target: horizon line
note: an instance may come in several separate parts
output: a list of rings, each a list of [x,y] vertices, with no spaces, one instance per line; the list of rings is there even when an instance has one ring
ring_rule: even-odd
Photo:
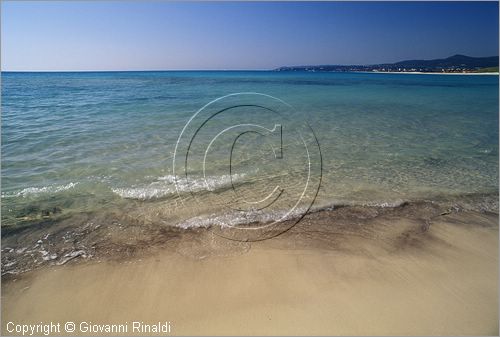
[[[273,68],[271,69],[148,69],[140,70],[142,69],[120,70],[0,70],[0,73],[36,73],[57,72],[61,73],[74,72],[135,72],[173,72],[178,71],[176,72],[199,71],[229,71],[227,72],[234,71],[273,71],[279,68]]]
[[[281,68],[308,67],[335,66],[365,66],[388,65],[408,61],[423,61],[442,60],[456,56],[464,56],[474,58],[485,58],[500,57],[500,55],[480,56],[470,56],[463,54],[454,54],[444,58],[422,59],[415,58],[388,63],[389,62],[380,63],[358,64],[337,64],[333,63],[327,64],[321,64],[283,65],[274,68],[260,69],[140,69],[122,70],[124,69],[116,70],[0,70],[0,73],[35,73],[56,72],[60,73],[75,72],[144,72],[172,72],[179,71],[177,72],[198,71],[225,71],[229,72],[234,71],[274,71]]]

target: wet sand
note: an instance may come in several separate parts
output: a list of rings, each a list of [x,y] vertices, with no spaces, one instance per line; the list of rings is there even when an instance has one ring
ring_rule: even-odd
[[[175,249],[161,248],[153,249],[146,254],[124,259],[107,259],[40,268],[34,271],[2,279],[2,332],[7,335],[6,324],[10,321],[17,323],[62,322],[91,322],[95,324],[129,324],[129,333],[132,320],[146,323],[171,322],[171,335],[227,335],[231,334],[264,335],[498,335],[498,214],[472,211],[439,213],[430,220],[421,217],[422,210],[415,214],[411,205],[395,211],[357,210],[348,209],[311,214],[291,230],[271,240],[249,243],[229,243],[206,230],[178,236],[169,242]]]

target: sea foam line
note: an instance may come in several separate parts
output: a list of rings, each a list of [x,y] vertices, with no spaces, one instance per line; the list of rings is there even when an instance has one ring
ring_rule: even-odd
[[[210,176],[205,179],[201,178],[197,179],[177,179],[172,175],[168,175],[159,177],[153,182],[147,185],[121,188],[112,188],[111,190],[116,194],[123,198],[129,199],[146,200],[157,199],[177,194],[177,191],[182,192],[213,191],[230,186],[231,182],[241,181],[241,179],[247,175],[243,173],[241,174],[215,176]]]
[[[236,211],[219,214],[213,214],[205,216],[197,216],[178,223],[174,226],[184,229],[195,228],[207,228],[211,226],[218,226],[222,228],[226,228],[253,223],[266,224],[275,221],[284,221],[293,219],[303,215],[306,209],[302,208],[298,208],[292,211],[288,210],[262,211]]]
[[[64,185],[52,185],[40,187],[29,187],[17,192],[11,193],[2,193],[2,198],[19,197],[26,197],[30,195],[33,195],[45,193],[56,193],[64,191],[73,188],[79,184],[78,182],[71,182]]]

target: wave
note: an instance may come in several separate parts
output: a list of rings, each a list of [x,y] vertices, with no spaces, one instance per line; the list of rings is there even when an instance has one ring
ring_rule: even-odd
[[[232,174],[232,180],[230,175],[213,176],[209,176],[205,179],[201,178],[197,179],[177,179],[172,175],[161,176],[156,178],[153,182],[146,184],[127,187],[108,187],[114,193],[125,199],[148,200],[165,198],[169,196],[176,195],[178,191],[182,193],[208,191],[216,191],[231,187],[231,181],[234,183],[241,183],[242,179],[247,174]],[[70,182],[66,184],[57,184],[45,186],[40,186],[28,187],[18,191],[1,193],[1,198],[10,198],[34,196],[44,194],[53,194],[65,191],[76,187],[81,183],[77,182]],[[89,177],[87,181],[95,181],[110,186],[109,179]]]
[[[214,214],[193,217],[178,223],[174,226],[184,229],[197,228],[207,228],[213,226],[218,226],[224,228],[242,225],[249,225],[253,223],[265,224],[275,221],[285,221],[299,218],[308,210],[303,207],[298,207],[292,211],[286,210],[281,210],[265,211],[261,210],[247,211],[233,211],[220,214]],[[328,210],[332,210],[345,207],[354,207],[393,208],[398,208],[406,205],[409,203],[403,200],[394,202],[382,202],[360,203],[352,202],[336,203],[332,203],[328,205],[318,206],[312,207],[307,213],[319,212]]]
[[[306,210],[305,208],[298,208],[290,212],[289,210],[265,211],[234,211],[221,214],[211,214],[207,216],[197,216],[178,223],[175,226],[182,229],[199,228],[207,228],[213,226],[219,226],[222,228],[226,228],[241,225],[248,225],[254,223],[264,224],[276,221],[284,221],[293,219],[302,216]]]
[[[307,213],[314,213],[333,210],[343,208],[357,208],[357,212],[361,212],[360,209],[378,209],[383,210],[398,209],[402,209],[409,206],[417,206],[423,204],[427,204],[448,210],[457,211],[467,211],[490,212],[498,213],[499,207],[498,193],[471,193],[432,199],[430,200],[422,199],[386,201],[360,202],[338,202],[313,206]],[[178,223],[174,226],[184,229],[199,228],[207,228],[213,226],[219,226],[223,228],[242,225],[250,225],[254,223],[264,224],[276,221],[283,221],[297,219],[303,215],[307,211],[304,207],[299,207],[290,213],[289,210],[257,211],[252,211],[242,212],[237,211],[193,217]],[[424,216],[428,210],[424,209],[422,211]]]
[[[19,197],[27,197],[31,195],[45,194],[50,193],[56,193],[71,189],[75,187],[80,183],[77,182],[72,182],[62,185],[52,185],[40,187],[29,187],[17,192],[5,193],[2,192],[1,198]]]
[[[153,182],[147,185],[119,188],[112,188],[111,190],[116,194],[123,198],[130,199],[145,200],[159,199],[178,194],[177,192],[185,193],[189,192],[212,191],[222,190],[230,187],[232,182],[241,182],[241,179],[247,175],[243,173],[241,174],[210,176],[205,178],[193,179],[187,179],[185,178],[179,179],[172,175],[168,175],[159,177]]]

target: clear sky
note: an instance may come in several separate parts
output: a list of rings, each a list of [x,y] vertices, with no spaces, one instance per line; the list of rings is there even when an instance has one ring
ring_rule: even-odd
[[[392,62],[408,59],[426,59],[447,57],[457,53],[472,56],[498,56],[499,23],[498,2],[421,2],[417,3],[385,2],[249,2],[180,3],[174,2],[113,1],[109,2],[75,2],[71,1],[35,2],[2,1],[1,16],[1,63],[3,71],[38,70],[146,70],[191,69],[269,69],[289,65],[342,64],[364,64]]]

